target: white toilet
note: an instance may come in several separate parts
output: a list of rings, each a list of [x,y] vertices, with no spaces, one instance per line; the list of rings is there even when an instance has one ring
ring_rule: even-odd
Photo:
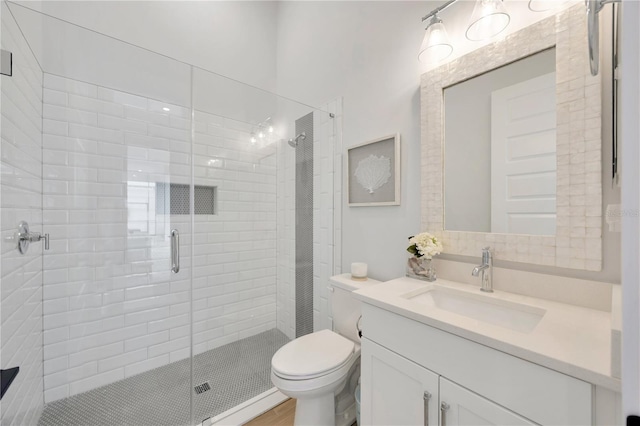
[[[295,339],[278,350],[272,358],[271,381],[283,394],[296,399],[295,425],[331,425],[342,426],[351,425],[355,420],[355,404],[354,391],[360,375],[360,340],[357,327],[361,312],[360,302],[350,295],[352,291],[380,282],[370,279],[364,282],[351,280],[348,273],[330,278],[331,303],[333,316],[333,331],[323,330]]]

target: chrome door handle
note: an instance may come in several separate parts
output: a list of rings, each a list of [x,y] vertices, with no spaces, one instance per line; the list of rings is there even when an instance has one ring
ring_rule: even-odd
[[[177,274],[180,270],[180,253],[179,244],[180,246],[179,237],[179,233],[177,229],[171,229],[171,268],[172,272]]]
[[[429,392],[425,391],[423,395],[424,413],[424,426],[428,426],[429,424],[429,406],[430,400],[432,396]]]
[[[442,426],[446,426],[446,412],[450,409],[450,405],[443,401],[440,406],[441,416],[441,420],[440,425]]]

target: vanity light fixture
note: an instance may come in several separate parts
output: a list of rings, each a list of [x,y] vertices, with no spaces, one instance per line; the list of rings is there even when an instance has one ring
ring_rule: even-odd
[[[465,34],[467,39],[474,41],[481,41],[489,39],[499,34],[507,27],[510,21],[510,16],[507,11],[505,6],[503,0],[477,0],[471,18],[470,23]]]
[[[441,61],[451,55],[453,51],[453,47],[450,41],[445,27],[441,19],[437,16],[439,12],[443,11],[458,0],[450,0],[436,8],[426,15],[422,17],[422,22],[430,20],[425,30],[425,34],[420,48],[418,57],[419,61],[424,63]]]
[[[435,12],[431,18],[425,30],[424,38],[418,56],[419,61],[425,63],[430,63],[439,62],[451,55],[453,48],[451,44],[445,27],[441,19],[440,19]]]

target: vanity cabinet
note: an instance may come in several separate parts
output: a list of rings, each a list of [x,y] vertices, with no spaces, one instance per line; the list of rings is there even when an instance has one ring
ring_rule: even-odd
[[[439,425],[443,426],[466,425],[534,425],[536,424],[500,406],[373,342],[365,338],[362,341],[362,356],[361,360],[362,374],[362,396],[361,417],[363,425]]]
[[[600,423],[594,403],[598,394],[592,384],[527,361],[517,357],[371,305],[363,303],[363,324],[361,388],[361,416],[363,425],[454,425],[458,424],[533,425],[577,425],[614,424],[607,421]],[[449,406],[442,419],[440,404],[444,402]],[[423,397],[425,391],[432,395],[425,407]],[[425,408],[428,412],[428,424],[425,420]]]
[[[513,426],[534,425],[536,424],[488,400],[440,376],[440,416],[440,425],[445,426],[474,425],[478,426],[483,425],[508,425]]]
[[[438,425],[439,383],[439,376],[425,368],[364,338],[362,342],[361,363],[361,417],[363,425]]]

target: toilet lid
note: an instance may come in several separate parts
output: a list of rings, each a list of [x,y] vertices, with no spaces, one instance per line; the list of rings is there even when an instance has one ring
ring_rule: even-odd
[[[323,330],[295,339],[278,350],[272,358],[272,367],[274,371],[289,376],[307,376],[316,375],[333,369],[345,363],[354,351],[354,343],[330,330]]]

